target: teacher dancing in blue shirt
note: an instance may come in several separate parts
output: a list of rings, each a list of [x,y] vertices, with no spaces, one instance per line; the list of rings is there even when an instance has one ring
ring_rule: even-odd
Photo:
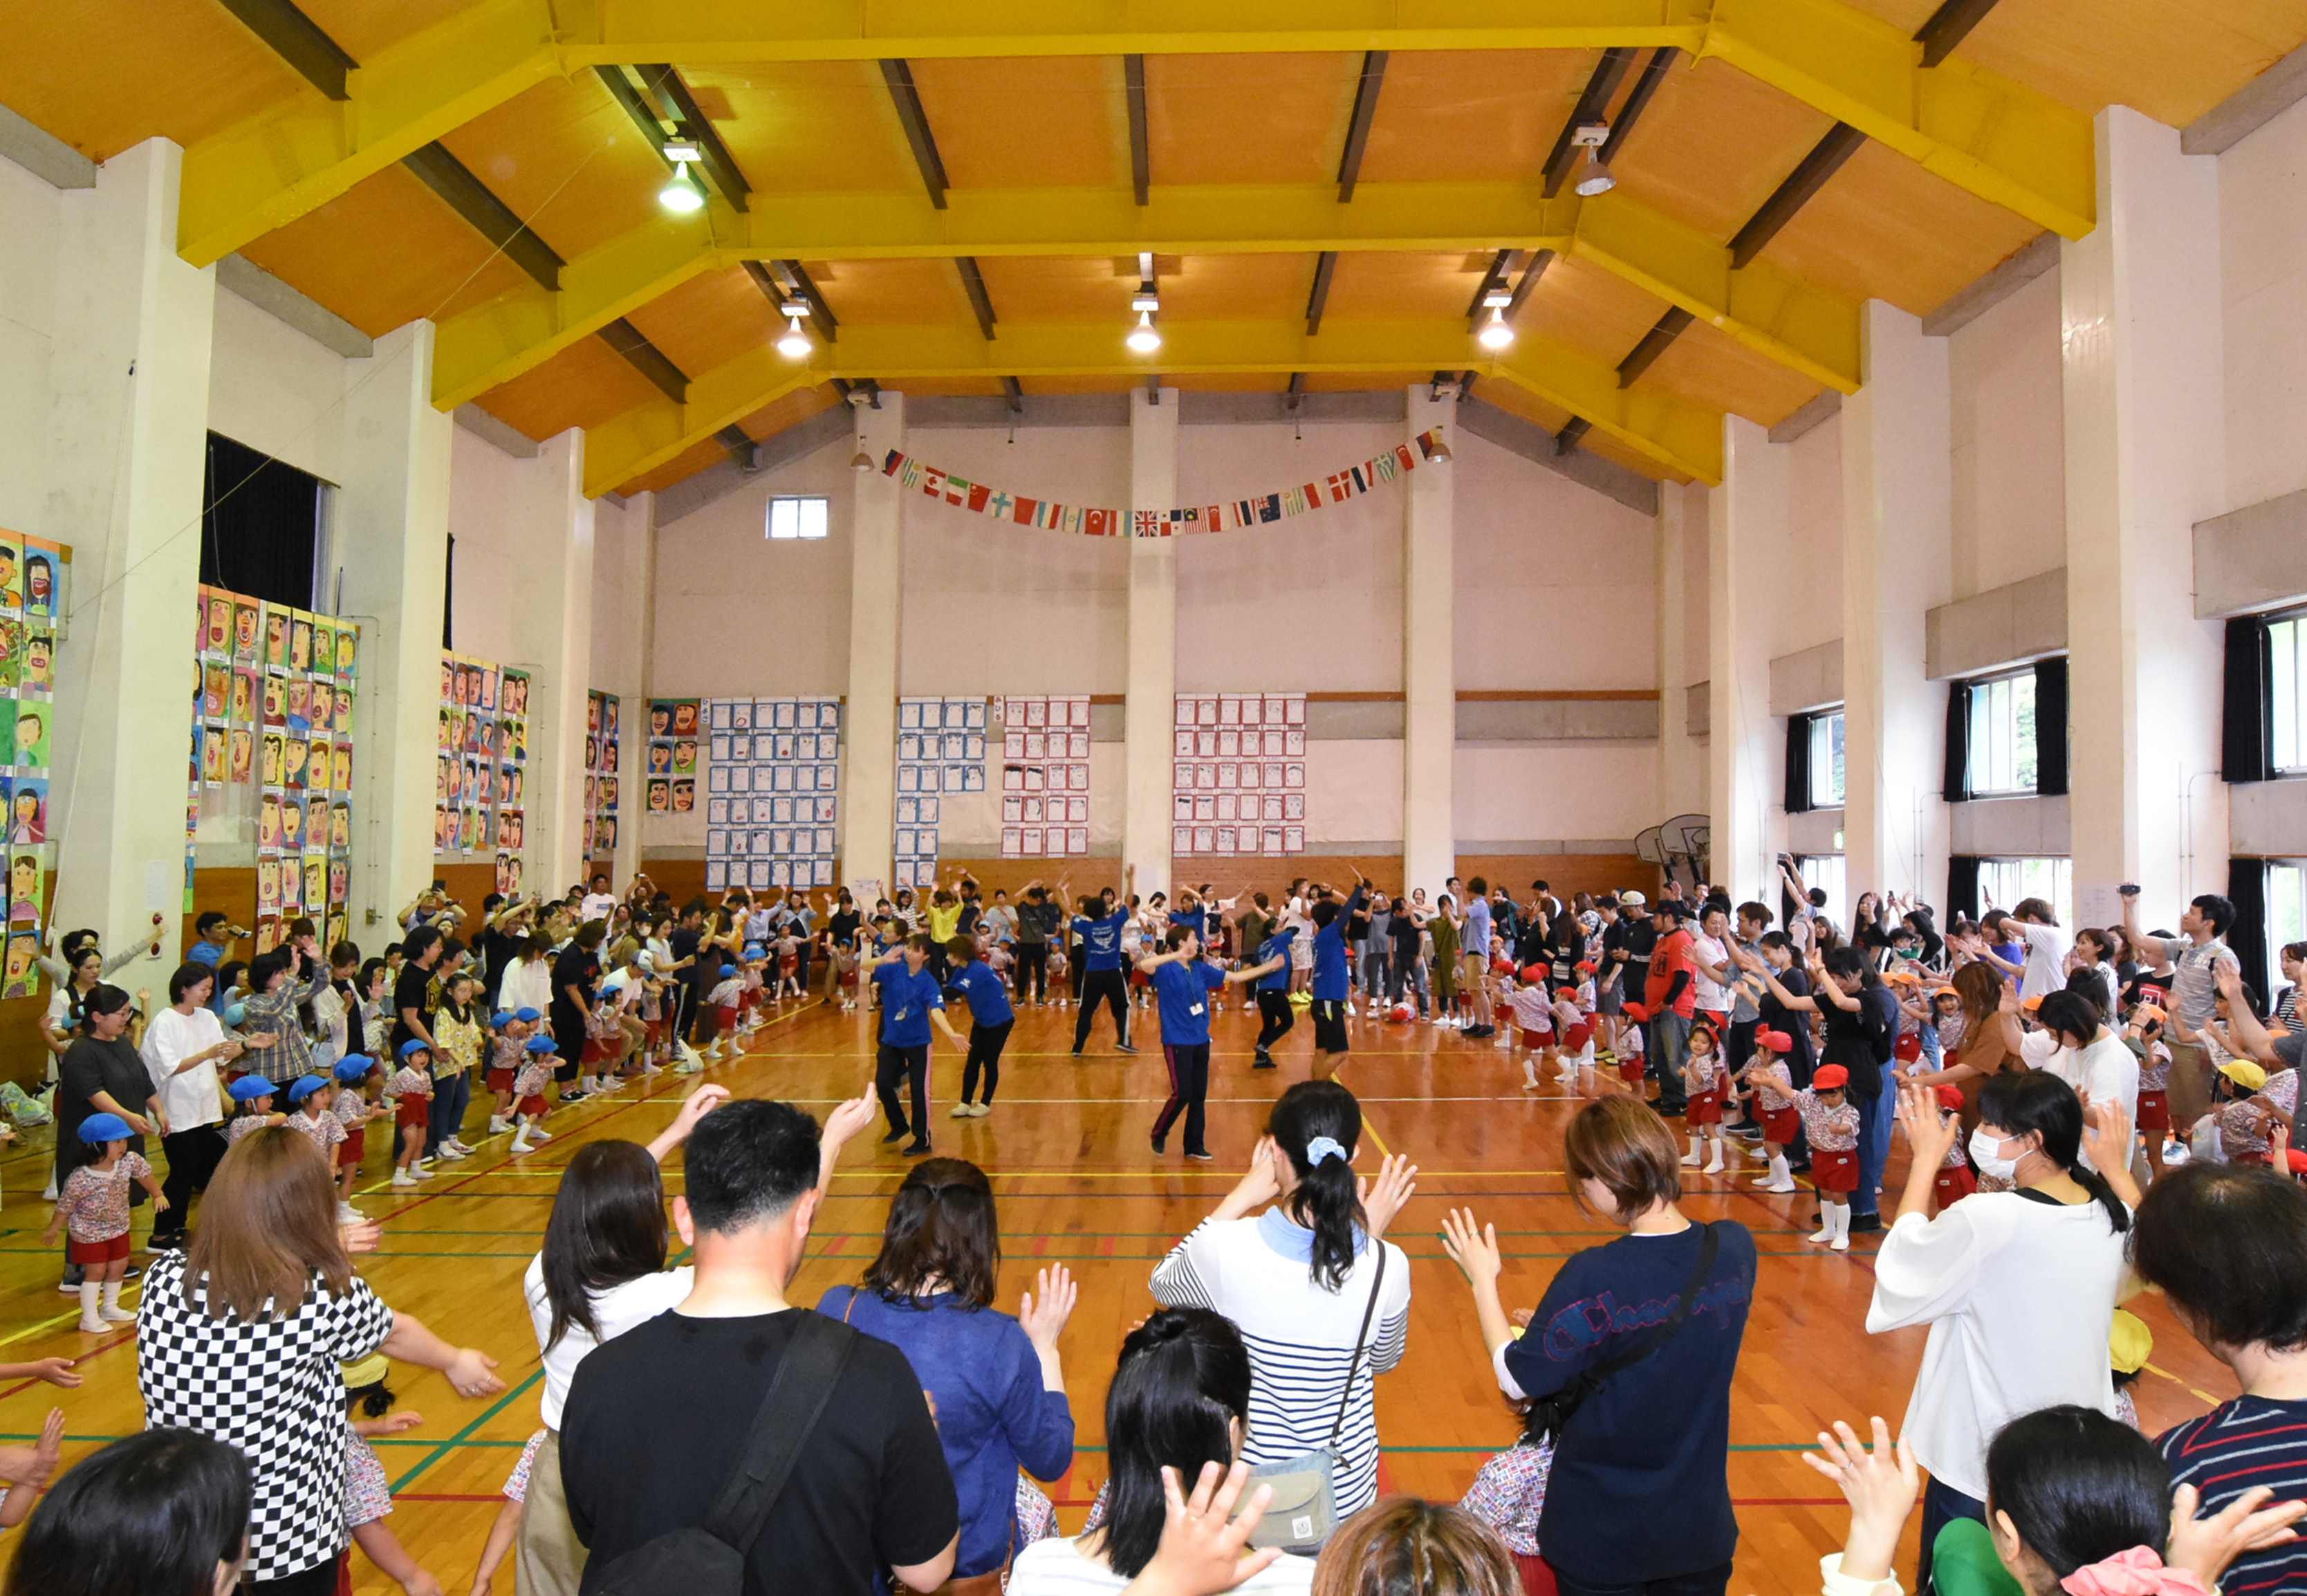
[[[1345,1022],[1350,991],[1345,932],[1353,914],[1361,907],[1367,894],[1368,880],[1356,869],[1356,887],[1342,904],[1332,895],[1315,904],[1309,913],[1316,928],[1312,943],[1311,1006],[1316,1052],[1312,1075],[1316,1080],[1333,1078],[1350,1048]]]
[[[1082,982],[1072,1054],[1079,1059],[1089,1037],[1093,1012],[1102,1000],[1111,1006],[1117,1032],[1116,1050],[1125,1055],[1136,1052],[1128,1039],[1128,999],[1123,972],[1121,932],[1131,916],[1135,864],[1125,868],[1123,890],[1119,899],[1110,904],[1102,897],[1084,897],[1070,928],[1081,944]],[[1068,888],[1061,880],[1059,891],[1062,898]]]
[[[931,942],[926,934],[916,934],[891,951],[874,968],[870,977],[879,989],[880,1022],[875,1088],[890,1128],[881,1143],[890,1145],[913,1136],[904,1150],[907,1156],[925,1155],[931,1151],[928,1103],[928,1061],[932,1022],[965,1056],[969,1047],[944,1015],[944,993],[936,976],[926,970]],[[909,1077],[913,1116],[910,1125],[897,1087]]]
[[[1148,975],[1156,998],[1165,1060],[1171,1081],[1170,1095],[1155,1120],[1150,1144],[1156,1155],[1165,1154],[1167,1135],[1182,1112],[1184,1119],[1184,1157],[1204,1163],[1213,1159],[1205,1141],[1205,1100],[1210,1069],[1210,995],[1227,985],[1254,981],[1283,967],[1286,957],[1270,958],[1264,964],[1230,973],[1202,960],[1200,937],[1191,926],[1173,925],[1166,935],[1166,952],[1137,960],[1136,968]]]

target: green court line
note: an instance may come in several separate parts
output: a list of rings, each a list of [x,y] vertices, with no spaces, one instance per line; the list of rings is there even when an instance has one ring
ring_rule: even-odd
[[[412,1481],[455,1448],[469,1444],[474,1432],[542,1381],[545,1371],[540,1368],[511,1388],[481,1414],[446,1441],[433,1444],[433,1450],[392,1483],[390,1489],[397,1492],[406,1490]]]

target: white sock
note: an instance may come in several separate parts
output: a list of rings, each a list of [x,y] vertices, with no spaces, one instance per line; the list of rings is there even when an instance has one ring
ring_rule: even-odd
[[[124,1282],[117,1280],[110,1280],[104,1283],[101,1291],[100,1300],[102,1309],[116,1311],[120,1309],[119,1298]]]
[[[1831,1229],[1835,1240],[1847,1240],[1849,1233],[1851,1209],[1848,1204],[1838,1204],[1829,1210]]]
[[[1767,1171],[1770,1184],[1784,1184],[1791,1180],[1791,1172],[1788,1166],[1785,1155],[1781,1151],[1771,1154]]]
[[[99,1308],[100,1289],[99,1282],[84,1275],[79,1292],[81,1303],[81,1320],[83,1325],[99,1322]]]

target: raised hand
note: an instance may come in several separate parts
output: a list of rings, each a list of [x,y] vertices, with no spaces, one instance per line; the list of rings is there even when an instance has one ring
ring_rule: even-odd
[[[1019,1324],[1038,1351],[1052,1351],[1078,1299],[1078,1286],[1062,1264],[1052,1268],[1037,1271],[1034,1291],[1023,1295],[1018,1315]]]
[[[1190,1497],[1185,1493],[1177,1469],[1164,1466],[1165,1523],[1154,1557],[1124,1591],[1123,1596],[1214,1596],[1235,1589],[1274,1561],[1278,1550],[1247,1550],[1247,1541],[1271,1500],[1271,1487],[1261,1484],[1243,1498],[1249,1474],[1246,1464],[1237,1462],[1222,1475],[1215,1462],[1205,1463]]]
[[[1832,1433],[1819,1433],[1820,1452],[1801,1454],[1803,1462],[1835,1482],[1851,1506],[1851,1523],[1843,1555],[1842,1570],[1854,1578],[1876,1582],[1887,1577],[1901,1529],[1921,1492],[1920,1472],[1904,1437],[1893,1446],[1885,1421],[1878,1416],[1871,1420],[1874,1446],[1869,1453],[1848,1424],[1836,1420]]]
[[[1358,1182],[1358,1190],[1365,1213],[1367,1231],[1373,1240],[1382,1238],[1414,1192],[1417,1169],[1404,1155],[1394,1154],[1383,1158],[1375,1183],[1366,1177]]]
[[[1443,1219],[1442,1239],[1448,1256],[1478,1288],[1487,1284],[1494,1287],[1503,1270],[1502,1254],[1497,1242],[1494,1225],[1479,1225],[1470,1210],[1446,1210]]]

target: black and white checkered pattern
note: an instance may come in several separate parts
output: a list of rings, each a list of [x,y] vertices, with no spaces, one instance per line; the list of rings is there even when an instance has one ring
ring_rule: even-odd
[[[339,1363],[356,1361],[376,1351],[393,1327],[393,1314],[356,1275],[343,1296],[329,1296],[316,1274],[293,1314],[248,1324],[231,1313],[211,1318],[201,1288],[188,1307],[184,1290],[184,1254],[156,1257],[148,1271],[138,1314],[138,1378],[149,1427],[184,1426],[232,1445],[248,1458],[254,1479],[248,1571],[257,1580],[280,1579],[332,1559],[346,1542],[343,1495],[347,1420]]]

